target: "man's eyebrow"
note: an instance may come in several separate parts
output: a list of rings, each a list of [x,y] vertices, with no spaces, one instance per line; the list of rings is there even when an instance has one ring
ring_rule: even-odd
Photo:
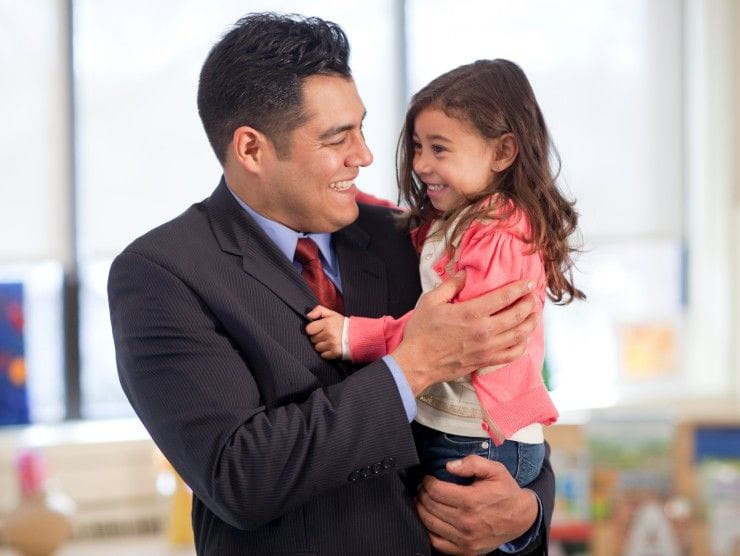
[[[323,133],[319,136],[319,140],[325,140],[330,138],[343,132],[351,130],[355,127],[354,124],[346,124],[348,125],[339,126],[331,128]]]
[[[341,133],[352,130],[356,127],[354,124],[347,124],[345,125],[337,126],[329,129],[325,131],[319,136],[319,140],[325,140],[330,138]],[[363,122],[367,113],[368,112],[364,112],[360,122]]]

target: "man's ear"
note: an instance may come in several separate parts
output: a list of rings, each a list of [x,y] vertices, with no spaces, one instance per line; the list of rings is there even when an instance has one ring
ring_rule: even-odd
[[[248,126],[241,126],[234,131],[231,144],[229,146],[233,161],[250,173],[259,173],[266,156],[270,152],[275,150],[271,142],[264,134],[252,127]]]
[[[494,152],[492,159],[491,169],[495,172],[502,172],[512,165],[518,154],[518,144],[512,132],[507,132],[493,140]]]

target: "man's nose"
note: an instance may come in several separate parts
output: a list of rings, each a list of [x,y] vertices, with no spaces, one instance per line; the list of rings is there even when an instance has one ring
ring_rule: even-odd
[[[360,135],[355,147],[348,157],[346,165],[349,166],[354,166],[365,167],[370,165],[373,160],[373,156],[363,137]]]

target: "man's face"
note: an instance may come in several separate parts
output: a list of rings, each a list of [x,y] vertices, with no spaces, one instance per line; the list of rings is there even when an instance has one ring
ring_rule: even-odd
[[[365,143],[361,128],[365,110],[353,80],[341,77],[316,75],[304,80],[303,89],[304,110],[308,117],[306,122],[290,134],[288,154],[280,159],[271,150],[265,158],[267,182],[254,209],[264,215],[297,231],[308,232],[334,232],[353,222],[358,217],[358,208],[355,199],[356,189],[354,183],[360,168],[372,163],[372,155]]]

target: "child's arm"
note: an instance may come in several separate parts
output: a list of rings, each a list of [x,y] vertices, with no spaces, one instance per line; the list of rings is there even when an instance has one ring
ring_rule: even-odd
[[[345,327],[346,321],[344,316],[318,304],[307,316],[312,322],[306,326],[306,331],[316,350],[324,359],[335,359],[339,358],[350,359],[355,363],[369,363],[393,351],[402,341],[404,326],[414,311],[410,311],[399,319],[386,316],[378,318],[356,317],[348,317],[349,325]]]
[[[344,317],[322,306],[317,306],[306,316],[310,319],[318,319],[308,325],[306,329],[316,350],[326,359],[334,359],[338,358],[351,359],[353,363],[370,363],[390,353],[401,343],[405,326],[414,311],[410,311],[398,319],[388,316],[378,318],[360,317]],[[357,202],[382,206],[402,210],[393,203],[363,192],[358,189],[356,196]],[[412,242],[419,251],[429,228],[429,224],[425,224],[410,231]]]
[[[406,324],[413,314],[413,309],[397,319],[386,315],[379,318],[349,317],[348,341],[351,358],[354,363],[369,363],[392,352],[403,341],[403,334]]]

